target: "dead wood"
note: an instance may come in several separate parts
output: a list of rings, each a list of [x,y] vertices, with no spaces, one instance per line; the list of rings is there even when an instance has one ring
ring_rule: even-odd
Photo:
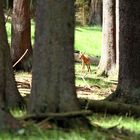
[[[92,111],[88,110],[82,110],[80,111],[67,112],[59,113],[44,113],[40,114],[42,113],[38,114],[33,114],[26,116],[22,118],[21,119],[25,121],[32,120],[41,120],[42,118],[42,120],[47,118],[51,119],[49,118],[59,120],[59,119],[68,118],[79,117],[83,116],[92,115]]]
[[[13,68],[22,60],[27,53],[28,51],[28,49],[26,49],[26,50],[23,54],[18,60],[18,61],[15,62],[13,66]]]
[[[139,107],[132,105],[121,103],[114,102],[108,101],[103,101],[103,100],[101,101],[86,99],[79,98],[80,103],[83,109],[84,108],[89,109],[93,111],[93,112],[100,113],[114,114],[119,115],[123,115],[132,116],[136,118],[140,117],[140,107]]]

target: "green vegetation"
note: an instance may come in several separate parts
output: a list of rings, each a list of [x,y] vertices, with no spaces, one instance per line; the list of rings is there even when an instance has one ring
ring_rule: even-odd
[[[78,50],[86,53],[90,55],[99,56],[100,56],[101,50],[101,38],[102,34],[101,27],[96,26],[94,27],[82,26],[78,26],[77,28],[76,26],[75,33],[75,50]],[[6,25],[8,37],[8,42],[11,43],[11,23],[9,22],[8,21]],[[34,36],[35,28],[34,28],[35,26],[33,21],[31,21],[31,40],[33,45],[34,43],[34,38],[35,40]]]
[[[36,126],[33,126],[35,127],[28,128],[27,132],[23,130],[21,130],[15,134],[5,133],[1,134],[0,138],[1,138],[0,140],[26,140],[24,139],[31,140],[105,140],[105,136],[100,134],[99,132],[95,130],[96,131],[89,132],[91,131],[86,132],[82,131],[84,132],[78,130],[67,132],[65,132],[61,130],[50,130],[44,131],[40,129]]]
[[[101,44],[102,32],[101,27],[96,26],[94,27],[90,27],[86,26],[84,27],[76,27],[75,34],[75,49],[78,50],[79,50],[86,53],[87,54],[91,55],[100,56],[101,52]]]
[[[89,117],[90,120],[93,125],[97,127],[96,128],[90,131],[91,130],[85,130],[78,128],[80,129],[74,130],[68,130],[58,129],[57,127],[54,129],[53,130],[48,127],[47,124],[42,126],[38,124],[35,124],[29,123],[25,125],[25,128],[23,128],[15,133],[4,133],[0,134],[0,140],[26,140],[24,139],[31,140],[118,140],[116,139],[123,140],[139,140],[140,138],[140,121],[139,119],[135,119],[131,117],[123,116],[115,116],[117,115],[112,116],[105,114],[93,114],[93,116]],[[14,113],[16,117],[21,117],[21,111],[14,112]],[[23,115],[25,115],[25,112],[23,112]],[[41,128],[45,128],[46,129],[41,129]]]
[[[6,23],[6,27],[8,38],[8,42],[11,43],[11,23],[9,22]]]
[[[93,116],[89,117],[90,120],[93,125],[97,127],[91,131],[78,129],[76,130],[71,130],[67,131],[62,129],[58,129],[58,128],[52,130],[48,127],[45,131],[39,127],[38,126],[39,124],[34,125],[31,123],[25,123],[25,128],[22,129],[13,134],[14,133],[1,133],[0,136],[0,140],[23,140],[27,139],[34,140],[114,140],[118,139],[123,140],[139,140],[140,138],[140,120],[125,116],[110,116],[106,114],[93,114]],[[101,48],[101,28],[99,27],[76,27],[75,33],[75,50],[79,50],[91,55],[100,56]],[[112,85],[116,86],[112,84],[113,82],[108,79],[101,77],[96,77],[95,73],[96,66],[91,66],[92,72],[92,74],[87,74],[85,77],[86,82],[91,86],[95,85],[99,86],[98,90],[97,92],[96,86],[93,92],[93,94],[104,92],[104,93],[109,91],[112,90]],[[77,64],[75,65],[76,75],[76,86],[86,86],[81,77],[83,76],[81,70],[81,64]],[[21,112],[20,110],[16,111],[11,111],[14,116],[18,118],[26,114],[26,111]],[[11,27],[10,23],[7,23],[6,26],[7,28],[8,38],[9,44],[11,40]],[[32,21],[32,44],[34,40],[34,24]],[[30,77],[28,73],[19,73],[15,76],[25,75]]]

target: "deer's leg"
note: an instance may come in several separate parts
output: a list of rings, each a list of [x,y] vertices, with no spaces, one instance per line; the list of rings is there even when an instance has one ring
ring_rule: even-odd
[[[85,70],[85,64],[82,60],[82,72],[86,71]]]
[[[88,72],[92,73],[91,72],[91,69],[90,64],[87,64],[87,68]]]

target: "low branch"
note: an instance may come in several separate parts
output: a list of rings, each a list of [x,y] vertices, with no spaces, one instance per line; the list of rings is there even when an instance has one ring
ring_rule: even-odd
[[[23,54],[19,59],[19,60],[14,63],[13,68],[22,60],[27,53],[28,51],[28,49],[26,49],[26,50]]]
[[[117,114],[121,115],[125,115],[132,116],[138,118],[136,117],[140,117],[140,107],[139,107],[132,105],[121,103],[112,102],[108,101],[99,101],[87,99],[79,99],[80,103],[83,109],[84,108],[89,109],[93,111],[93,112],[102,113],[114,114],[119,115]]]
[[[27,121],[31,119],[32,120],[36,120],[48,118],[56,119],[59,120],[57,119],[62,119],[68,117],[66,118],[77,117],[83,116],[92,115],[92,111],[88,110],[82,110],[80,111],[74,111],[70,112],[56,113],[49,113],[37,114],[33,114],[26,116],[20,119]]]

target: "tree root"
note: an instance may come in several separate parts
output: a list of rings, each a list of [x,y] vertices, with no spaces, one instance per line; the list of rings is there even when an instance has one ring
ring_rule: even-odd
[[[64,118],[71,118],[83,116],[92,115],[92,111],[88,110],[84,110],[80,111],[76,111],[70,112],[56,113],[47,113],[37,114],[33,114],[26,116],[20,119],[27,121],[30,120],[41,120],[42,118],[42,120],[46,118],[49,118],[59,120],[60,118],[60,120]]]
[[[85,108],[92,110],[93,112],[102,113],[114,114],[119,115],[125,115],[132,116],[136,118],[140,117],[140,107],[133,105],[121,103],[114,102],[108,101],[100,101],[83,99],[79,99],[80,103],[82,107],[83,108],[87,107]]]

